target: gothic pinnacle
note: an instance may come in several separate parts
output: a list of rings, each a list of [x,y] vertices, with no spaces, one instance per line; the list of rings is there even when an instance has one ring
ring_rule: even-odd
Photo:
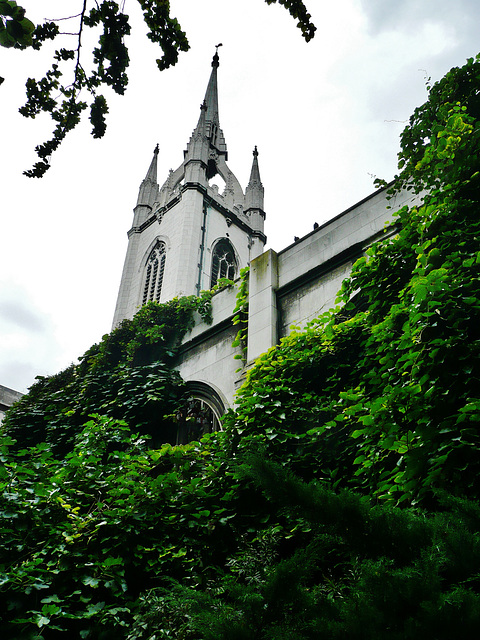
[[[253,157],[254,157],[252,165],[250,178],[249,185],[251,187],[263,188],[261,182],[258,161],[258,154],[259,156],[258,150],[256,145],[253,151]]]
[[[157,159],[159,151],[159,145],[157,144],[153,153],[153,157],[144,180],[142,182],[140,186],[139,193],[137,201],[137,205],[144,205],[153,206],[158,194],[157,173]]]
[[[253,151],[253,159],[249,183],[246,188],[245,195],[245,209],[258,209],[263,211],[264,189],[261,181],[258,160],[258,150],[256,145]]]

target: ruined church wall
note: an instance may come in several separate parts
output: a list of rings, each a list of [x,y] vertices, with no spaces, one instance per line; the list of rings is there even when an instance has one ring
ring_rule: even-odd
[[[6,411],[16,402],[21,399],[23,394],[19,392],[4,386],[0,384],[0,426],[4,418]]]
[[[354,261],[350,260],[345,263],[335,267],[321,275],[303,284],[299,285],[284,295],[278,295],[279,321],[278,330],[280,338],[289,335],[293,327],[304,327],[309,322],[335,306],[335,300],[343,280],[349,276]]]

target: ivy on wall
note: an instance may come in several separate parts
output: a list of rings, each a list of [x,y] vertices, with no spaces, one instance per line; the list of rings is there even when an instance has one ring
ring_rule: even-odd
[[[259,445],[268,447],[269,455],[289,466],[308,480],[313,477],[367,493],[382,501],[415,505],[435,503],[439,489],[475,497],[480,458],[477,432],[480,419],[480,271],[479,181],[480,177],[480,100],[478,91],[480,59],[470,59],[462,70],[454,69],[431,90],[428,105],[417,109],[402,137],[405,144],[400,155],[402,171],[393,190],[407,187],[425,195],[420,206],[401,208],[394,220],[396,235],[376,244],[356,263],[338,298],[342,306],[310,324],[304,332],[293,333],[260,359],[239,395],[239,409],[228,425],[238,433],[239,448],[250,447],[249,436]],[[355,306],[355,296],[362,298],[361,311]]]
[[[243,366],[236,370],[240,372],[247,362],[248,321],[248,310],[249,304],[248,297],[249,267],[245,267],[240,272],[240,283],[237,290],[235,307],[233,311],[233,324],[239,328],[232,346],[235,348],[240,347],[241,353],[234,356],[235,359],[241,360]]]
[[[176,426],[173,416],[179,403],[184,402],[184,384],[174,366],[175,357],[184,335],[194,326],[196,312],[207,323],[211,322],[211,298],[214,292],[203,292],[201,297],[192,296],[174,299],[162,305],[152,302],[145,304],[132,320],[125,320],[99,343],[93,346],[80,358],[81,362],[52,377],[40,377],[28,392],[9,413],[4,426],[11,437],[18,438],[24,447],[48,441],[56,451],[66,453],[73,445],[74,439],[91,413],[100,414],[128,421],[144,434],[150,434],[157,443],[175,441]]]

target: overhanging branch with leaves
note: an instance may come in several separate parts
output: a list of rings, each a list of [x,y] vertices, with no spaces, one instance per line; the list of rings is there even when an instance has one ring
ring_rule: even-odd
[[[31,47],[37,51],[45,41],[67,36],[76,38],[75,46],[60,47],[55,51],[52,66],[41,80],[29,78],[26,84],[27,101],[19,112],[26,117],[34,118],[42,112],[49,113],[56,124],[50,139],[35,148],[39,159],[32,168],[23,173],[29,177],[42,177],[49,168],[53,152],[57,149],[68,133],[78,125],[84,112],[88,109],[94,139],[105,135],[108,106],[102,90],[109,87],[117,94],[124,95],[128,82],[129,50],[125,42],[126,36],[131,34],[130,17],[124,12],[125,2],[119,4],[111,0],[82,0],[78,3],[79,11],[73,15],[47,20],[36,26],[25,15],[25,9],[17,5],[16,0],[0,0],[0,46],[21,49]],[[150,41],[159,45],[162,55],[155,61],[160,71],[167,69],[177,63],[180,52],[186,52],[189,48],[188,39],[177,19],[171,15],[170,0],[138,0],[148,29],[147,36]],[[266,0],[268,5],[277,2],[284,6],[296,21],[306,41],[312,40],[316,29],[302,0]],[[82,38],[85,27],[98,30],[98,42],[89,56],[82,47]],[[65,21],[70,25],[66,31],[61,31],[58,24]]]

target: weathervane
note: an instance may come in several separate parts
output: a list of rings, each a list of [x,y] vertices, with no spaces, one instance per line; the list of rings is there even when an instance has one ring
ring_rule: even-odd
[[[218,51],[219,47],[224,46],[222,45],[224,44],[220,43],[214,47],[217,49],[213,57],[212,63],[212,67],[217,68],[218,68],[219,64],[219,60]]]

